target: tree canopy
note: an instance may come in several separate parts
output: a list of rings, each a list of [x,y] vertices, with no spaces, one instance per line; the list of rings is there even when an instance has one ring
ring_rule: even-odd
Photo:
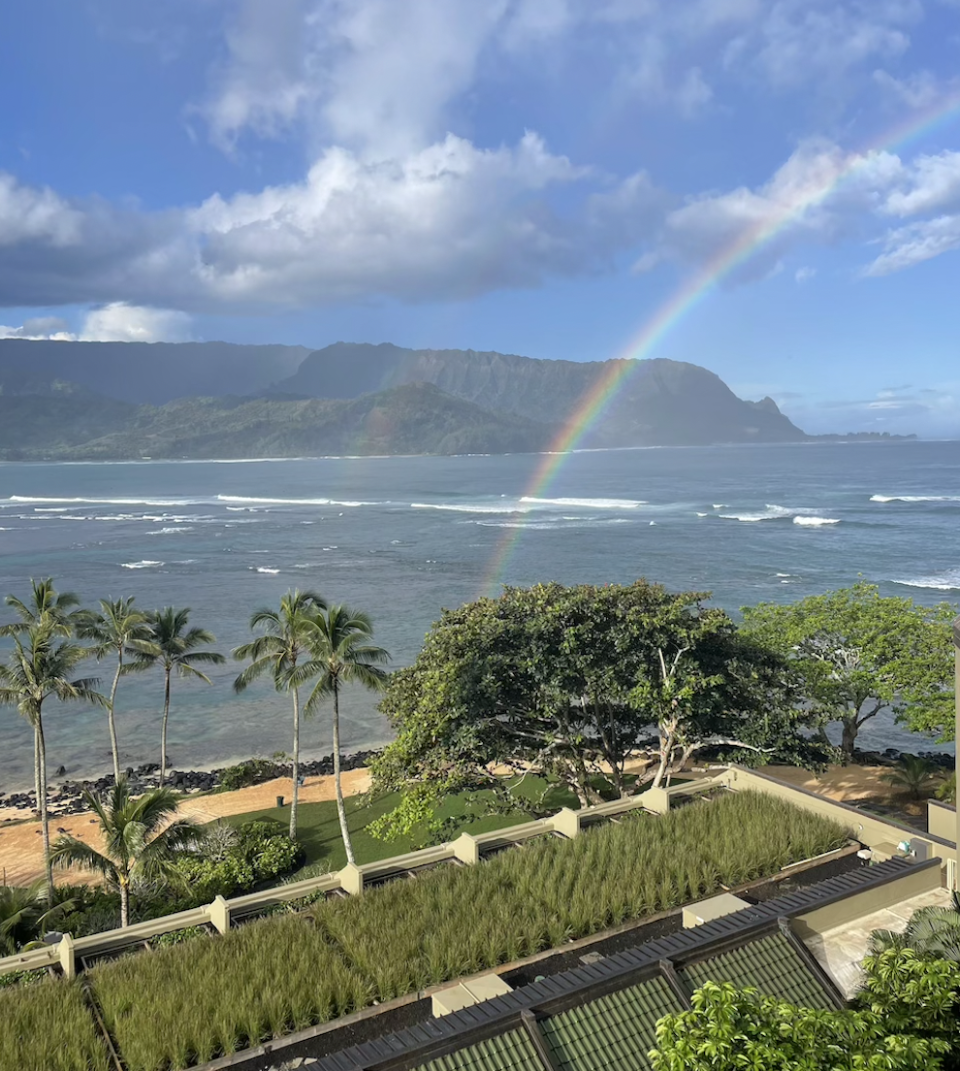
[[[932,608],[920,607],[907,597],[883,597],[876,586],[861,581],[853,586],[785,605],[765,604],[744,608],[744,632],[791,659],[806,708],[821,726],[838,721],[842,728],[842,750],[847,759],[852,758],[860,727],[886,707],[913,732],[939,733],[941,740],[954,738],[953,651],[949,628],[956,609],[945,603]]]
[[[960,990],[960,969],[953,963],[920,957],[910,950],[890,950],[864,960],[865,985],[852,1008],[836,1011],[807,1009],[760,995],[753,989],[738,992],[733,985],[708,982],[692,996],[692,1010],[664,1017],[657,1025],[657,1049],[649,1054],[655,1071],[850,1071],[908,1071],[921,1067],[931,1071],[950,1066],[944,1058],[957,1052],[957,1003]]]
[[[630,754],[647,747],[655,756],[654,786],[663,782],[674,765],[707,746],[751,763],[776,755],[784,761],[819,758],[800,734],[783,657],[755,639],[742,636],[726,612],[706,606],[707,592],[672,592],[641,579],[630,585],[564,587],[555,583],[508,589],[497,599],[485,598],[444,613],[431,630],[414,665],[393,674],[381,707],[397,734],[374,767],[376,787],[405,790],[401,807],[380,830],[407,828],[428,816],[444,794],[481,787],[509,791],[495,770],[536,771],[569,786],[584,805],[596,799],[590,782],[601,772],[616,791],[626,794],[625,765]]]

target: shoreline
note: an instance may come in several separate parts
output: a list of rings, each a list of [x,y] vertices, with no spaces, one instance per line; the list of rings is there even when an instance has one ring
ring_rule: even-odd
[[[187,801],[193,795],[228,795],[276,780],[290,781],[291,763],[253,757],[229,765],[185,770],[168,768],[166,786],[182,793]],[[86,791],[101,795],[113,788],[114,776],[111,772],[100,777],[83,779],[64,777],[48,785],[48,812],[50,819],[72,818],[89,812],[82,793]],[[5,793],[0,790],[0,830],[9,825],[31,821],[38,817],[35,793],[32,789]],[[268,763],[271,768],[253,779],[249,785],[224,793],[218,792],[223,774],[242,762],[261,761]],[[137,767],[127,767],[127,774],[133,792],[139,793],[158,786],[159,764],[148,763]],[[324,778],[333,774],[333,756],[331,752],[314,759],[304,759],[299,763],[300,777],[305,778]],[[341,757],[341,767],[344,773],[366,768],[369,761],[380,753],[379,747],[352,752]]]

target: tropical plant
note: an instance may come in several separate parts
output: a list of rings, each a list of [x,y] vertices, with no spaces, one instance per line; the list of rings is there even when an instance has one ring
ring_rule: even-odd
[[[877,954],[888,949],[911,949],[918,953],[960,963],[960,895],[955,889],[951,894],[951,906],[926,906],[915,911],[902,932],[878,930],[871,933],[871,950]]]
[[[106,701],[96,690],[99,681],[94,678],[74,678],[73,673],[78,664],[88,657],[89,652],[64,636],[64,626],[53,616],[40,615],[36,623],[28,624],[13,635],[13,648],[5,665],[0,665],[0,705],[14,705],[34,731],[34,766],[36,799],[40,815],[44,851],[48,900],[52,903],[54,898],[53,879],[49,859],[50,842],[47,797],[47,774],[46,747],[43,715],[45,703],[52,698],[61,702],[78,701],[102,704]]]
[[[179,802],[170,790],[163,788],[154,789],[135,799],[131,797],[127,780],[122,776],[105,800],[85,791],[84,798],[99,821],[99,829],[104,848],[102,852],[73,836],[61,835],[50,850],[50,860],[54,865],[65,868],[75,866],[101,876],[109,887],[119,892],[121,909],[121,927],[129,926],[130,896],[134,882],[164,882],[178,877],[175,865],[179,854],[203,843],[203,830],[188,820],[174,818]]]
[[[334,605],[327,608],[318,608],[315,615],[316,626],[311,637],[311,657],[321,668],[320,678],[314,686],[306,706],[306,715],[313,715],[327,697],[332,698],[333,765],[338,816],[348,863],[353,864],[355,860],[346,819],[342,787],[339,700],[341,689],[347,684],[356,683],[372,690],[382,690],[388,678],[382,667],[390,658],[386,650],[369,642],[373,633],[372,621],[368,615],[343,605]]]
[[[46,896],[44,879],[40,878],[28,886],[0,887],[0,955],[10,955],[38,940],[44,931],[72,909],[74,903],[70,900],[63,900],[52,905]]]
[[[897,788],[905,790],[911,799],[918,800],[922,798],[926,790],[931,789],[938,778],[935,769],[929,761],[921,757],[912,755],[903,755],[897,767],[881,775],[879,779]]]
[[[79,637],[93,642],[92,652],[99,661],[111,653],[117,660],[111,691],[106,705],[111,745],[115,782],[120,780],[119,750],[115,722],[116,696],[121,676],[146,668],[148,664],[140,656],[158,657],[159,651],[152,642],[146,613],[135,609],[133,597],[111,600],[100,600],[100,611],[83,611],[77,616],[76,630]]]
[[[195,666],[223,664],[226,660],[221,653],[196,649],[202,645],[215,642],[215,636],[207,630],[198,627],[188,628],[190,609],[167,607],[162,610],[147,612],[149,635],[145,649],[134,649],[137,669],[160,666],[164,677],[164,700],[161,736],[160,788],[165,784],[167,756],[167,730],[170,707],[171,679],[174,673],[181,678],[198,678],[208,684],[213,682]]]
[[[943,779],[936,789],[935,794],[938,800],[951,804],[956,804],[956,771],[951,771],[949,775]]]
[[[957,610],[944,602],[933,608],[922,607],[905,597],[882,597],[877,586],[859,582],[851,587],[809,597],[788,605],[764,604],[744,608],[743,630],[789,658],[800,683],[800,691],[811,716],[823,726],[830,722],[840,722],[844,760],[851,761],[861,727],[886,707],[913,732],[938,732],[946,739],[953,737],[954,675],[950,623]]]
[[[68,636],[73,633],[75,624],[82,613],[78,608],[80,599],[73,593],[56,591],[52,578],[31,581],[31,591],[27,600],[9,594],[4,601],[14,611],[20,620],[0,626],[0,636],[12,636],[25,633],[30,627],[44,623],[50,623],[60,635]]]
[[[48,978],[37,984],[0,990],[0,1068],[9,1071],[107,1071],[116,1067],[90,1013],[80,981]]]
[[[296,838],[299,789],[300,706],[299,688],[320,675],[323,668],[311,652],[318,628],[316,613],[327,605],[319,594],[309,591],[291,590],[281,597],[279,611],[264,607],[253,614],[250,621],[251,630],[263,632],[255,639],[234,649],[235,659],[251,663],[235,678],[234,689],[237,693],[243,692],[252,682],[266,675],[271,677],[276,691],[289,693],[292,699],[293,723],[292,784],[289,835],[292,840]]]

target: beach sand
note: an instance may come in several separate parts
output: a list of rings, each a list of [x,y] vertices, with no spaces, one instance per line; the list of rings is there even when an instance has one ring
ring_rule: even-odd
[[[222,817],[275,807],[276,796],[283,795],[288,806],[292,787],[290,778],[280,778],[234,791],[183,798],[177,817],[188,818],[202,824]],[[42,876],[43,870],[41,823],[32,821],[0,828],[0,884],[23,885]],[[100,848],[98,825],[90,812],[50,820],[51,839],[55,839],[61,830]],[[326,801],[336,798],[333,776],[308,777],[299,792],[299,802],[306,803]],[[342,773],[343,790],[346,795],[355,795],[366,791],[370,785],[370,774],[366,767]],[[94,883],[91,875],[75,870],[59,872],[56,877],[57,884],[73,884]],[[23,811],[8,809],[0,812],[0,818],[23,816]]]

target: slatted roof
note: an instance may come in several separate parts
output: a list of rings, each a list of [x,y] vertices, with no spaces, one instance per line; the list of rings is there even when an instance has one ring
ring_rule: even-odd
[[[527,1064],[530,1052],[525,1045],[513,1068],[538,1071],[626,1071],[624,1051],[607,1045],[607,1039],[619,1038],[623,1045],[630,1045],[626,1021],[617,1029],[615,1015],[625,1016],[630,1000],[638,1017],[654,1024],[663,1013],[682,1009],[696,985],[707,978],[755,986],[770,995],[816,1007],[840,1006],[841,999],[805,948],[779,920],[798,916],[899,878],[908,869],[940,865],[938,859],[918,863],[896,858],[875,866],[859,869],[587,965],[528,985],[508,994],[326,1057],[318,1064],[321,1071],[495,1071],[489,1062],[508,1034],[524,1031],[539,1060]],[[584,1031],[585,1011],[592,1007],[591,1015],[604,1016],[610,1029],[588,1057],[586,1049],[577,1050],[576,1033]],[[641,1041],[638,1031],[631,1046],[630,1067],[647,1068],[646,1051],[653,1042]],[[500,1039],[491,1049],[473,1051],[480,1043]],[[677,1003],[669,1007],[668,990]],[[603,1005],[604,997],[618,997]]]

